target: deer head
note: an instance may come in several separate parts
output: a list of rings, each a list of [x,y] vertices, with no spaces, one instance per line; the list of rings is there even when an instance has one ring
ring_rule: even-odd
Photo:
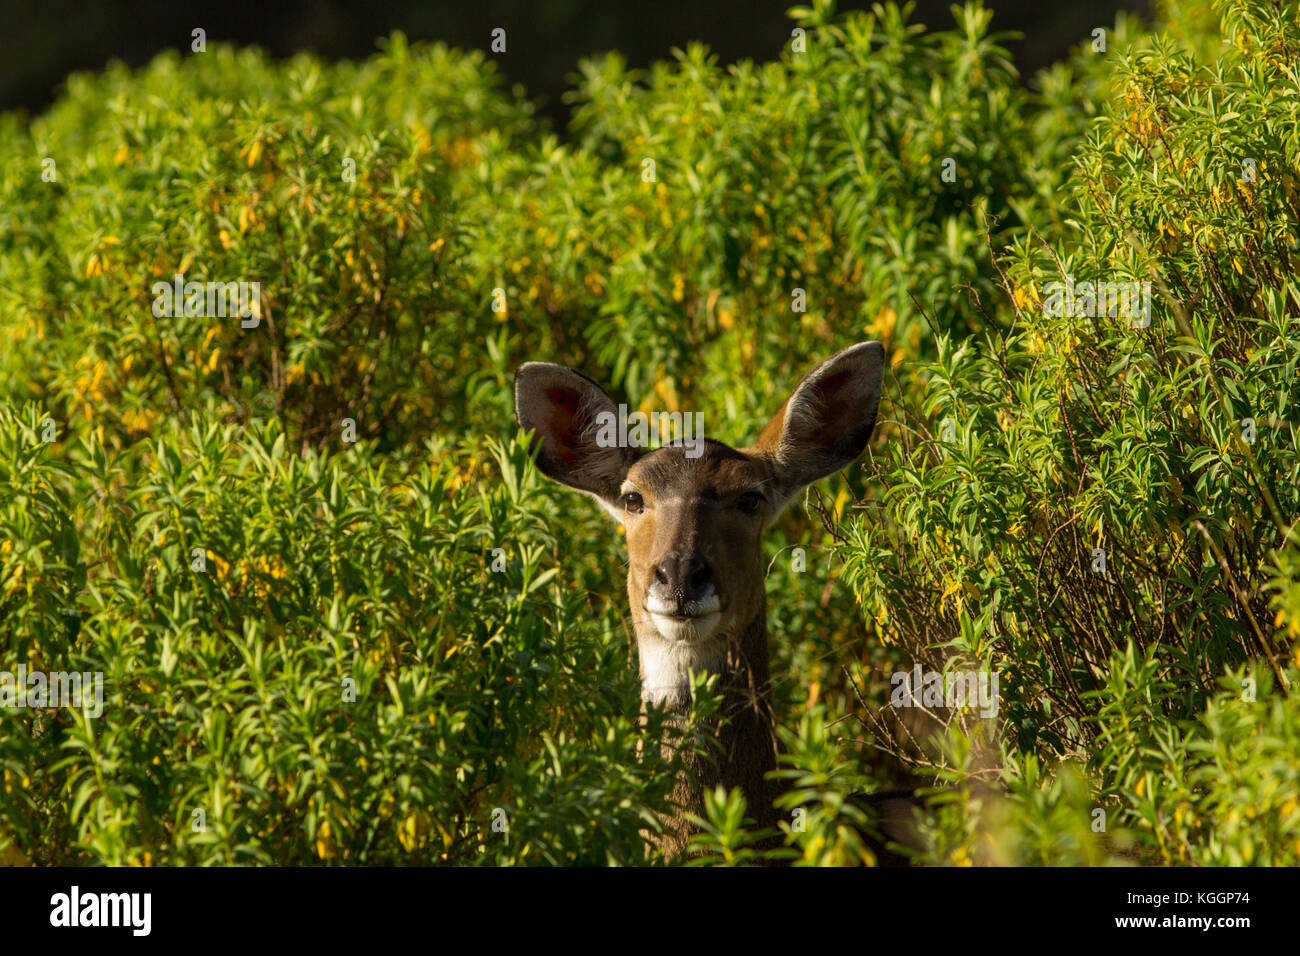
[[[638,645],[644,700],[681,713],[690,707],[691,671],[721,675],[726,719],[719,731],[718,765],[694,767],[696,780],[683,782],[676,792],[685,812],[699,813],[702,788],[717,783],[744,788],[751,809],[762,824],[771,806],[763,776],[775,766],[775,743],[772,729],[761,535],[783,508],[804,487],[847,466],[864,450],[873,430],[882,382],[884,351],[880,342],[865,342],[836,353],[805,376],[751,446],[737,450],[713,439],[646,450],[610,442],[604,424],[619,413],[616,404],[597,384],[573,370],[547,363],[526,363],[517,370],[515,388],[519,425],[536,432],[538,467],[550,478],[591,495],[625,527],[629,562],[628,597]],[[671,850],[683,847],[687,830],[679,816],[671,828]]]

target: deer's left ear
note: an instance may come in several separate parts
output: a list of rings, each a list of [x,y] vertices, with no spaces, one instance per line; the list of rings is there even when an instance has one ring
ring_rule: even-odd
[[[882,385],[884,366],[884,350],[881,342],[873,341],[854,345],[829,358],[805,376],[747,453],[767,458],[775,466],[782,496],[788,499],[806,485],[846,467],[863,452],[874,428]]]

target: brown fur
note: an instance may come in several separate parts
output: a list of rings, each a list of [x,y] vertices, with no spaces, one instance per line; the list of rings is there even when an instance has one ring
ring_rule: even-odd
[[[669,859],[685,852],[691,836],[700,831],[687,814],[702,815],[704,803],[703,794],[720,785],[729,790],[738,786],[745,795],[748,811],[759,828],[775,828],[778,814],[772,802],[779,791],[765,776],[776,768],[777,745],[772,708],[768,640],[764,602],[759,613],[729,647],[719,682],[721,720],[696,728],[713,747],[701,754],[687,748],[682,755],[685,772],[676,778],[669,800],[672,810],[662,818],[663,833],[654,841]],[[682,720],[690,711],[690,703],[684,700],[667,709]],[[663,742],[663,756],[670,761],[675,756],[672,742]]]
[[[681,718],[691,711],[686,670],[718,672],[722,698],[721,719],[715,726],[695,728],[714,746],[713,760],[684,752],[685,773],[673,783],[673,811],[665,817],[660,846],[669,857],[683,853],[694,830],[686,814],[703,814],[703,793],[719,785],[742,788],[751,815],[761,828],[776,825],[775,785],[765,778],[776,766],[761,534],[800,488],[851,463],[865,447],[873,428],[883,371],[883,350],[878,343],[863,343],[838,353],[806,375],[751,447],[739,451],[710,439],[696,458],[680,445],[649,451],[597,447],[595,417],[616,408],[612,400],[591,380],[562,367],[530,362],[516,376],[516,406],[520,424],[538,432],[538,466],[552,478],[594,495],[624,523],[629,560],[628,593],[641,661],[644,694]],[[635,511],[625,493],[637,495]]]

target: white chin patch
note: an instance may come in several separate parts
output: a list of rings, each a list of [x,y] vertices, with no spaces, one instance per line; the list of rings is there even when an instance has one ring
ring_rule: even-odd
[[[695,644],[705,641],[717,631],[721,621],[721,613],[717,611],[686,619],[650,612],[649,616],[659,634],[666,640],[674,643]]]
[[[670,706],[687,705],[691,699],[691,673],[720,673],[725,665],[726,641],[717,639],[719,611],[690,622],[682,622],[655,613],[649,616],[656,631],[654,635],[642,634],[638,642],[642,680],[642,696],[645,700]]]

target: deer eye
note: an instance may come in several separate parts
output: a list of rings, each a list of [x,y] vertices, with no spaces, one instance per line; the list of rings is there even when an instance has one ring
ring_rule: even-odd
[[[644,505],[644,501],[642,495],[636,492],[630,492],[622,496],[625,511],[629,514],[639,514],[643,511]]]
[[[735,507],[743,513],[752,515],[757,513],[760,507],[766,500],[760,492],[749,491],[743,494],[736,500]]]

